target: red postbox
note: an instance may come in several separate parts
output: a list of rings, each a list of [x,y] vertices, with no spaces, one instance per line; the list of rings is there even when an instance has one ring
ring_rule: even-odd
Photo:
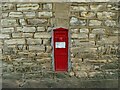
[[[53,29],[52,36],[52,45],[53,49],[52,53],[53,57],[52,55],[53,60],[52,63],[54,71],[69,71],[70,67],[70,56],[69,45],[70,47],[69,42],[70,40],[69,35],[70,37],[68,30],[69,29],[61,28],[55,28],[57,29]]]

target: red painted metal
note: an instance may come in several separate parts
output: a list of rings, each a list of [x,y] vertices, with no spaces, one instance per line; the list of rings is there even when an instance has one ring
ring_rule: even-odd
[[[55,71],[68,71],[68,29],[60,28],[55,29],[53,30],[54,34],[53,43],[54,41],[54,65]],[[59,42],[64,43],[65,47],[56,48],[58,47],[56,47],[56,43],[61,43]]]

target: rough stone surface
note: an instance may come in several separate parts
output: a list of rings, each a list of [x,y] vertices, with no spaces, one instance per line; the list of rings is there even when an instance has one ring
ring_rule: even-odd
[[[10,44],[25,44],[25,40],[23,39],[12,39],[8,40],[5,40],[4,44],[5,43],[9,45]]]
[[[37,38],[50,38],[52,36],[48,33],[44,32],[42,33],[35,33],[34,37]]]
[[[2,19],[1,22],[2,25],[5,26],[9,26],[14,25],[14,26],[18,25],[15,19]]]
[[[22,12],[10,12],[9,15],[9,17],[23,17],[23,16]]]

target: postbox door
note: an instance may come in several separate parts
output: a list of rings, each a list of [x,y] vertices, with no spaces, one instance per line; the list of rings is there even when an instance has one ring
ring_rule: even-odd
[[[67,71],[68,69],[68,31],[55,31],[54,36],[55,36],[54,39],[54,57],[55,63],[54,61],[55,65],[55,71]]]

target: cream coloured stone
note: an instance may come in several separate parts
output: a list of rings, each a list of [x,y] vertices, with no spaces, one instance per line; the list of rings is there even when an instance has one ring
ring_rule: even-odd
[[[12,37],[15,38],[21,38],[22,37],[22,33],[12,33]]]
[[[81,12],[81,16],[83,17],[90,18],[95,17],[96,13],[94,12],[89,12],[83,11],[85,12]]]
[[[43,5],[43,9],[47,10],[51,10],[52,8],[52,4],[46,4],[48,3],[44,4]]]
[[[4,3],[6,4],[2,4],[2,10],[4,11],[9,10],[13,10],[14,9],[14,5],[9,3]]]
[[[44,32],[40,33],[35,33],[34,37],[37,38],[50,38],[52,36],[48,33]]]
[[[40,7],[39,6],[38,4],[17,4],[17,9],[18,11],[31,10],[36,10]]]
[[[0,34],[0,39],[5,39],[6,37],[6,39],[11,37],[7,34]]]
[[[71,25],[78,25],[79,23],[79,22],[78,18],[74,17],[71,17],[70,22]]]
[[[42,40],[40,39],[34,39],[28,38],[27,40],[27,44],[41,44]]]
[[[10,40],[6,40],[3,42],[9,45],[10,44],[25,44],[25,39],[8,39]]]
[[[88,7],[86,6],[72,6],[71,5],[70,10],[75,11],[83,11],[88,10]]]
[[[9,15],[9,17],[23,17],[23,16],[22,12],[10,12]]]
[[[94,34],[104,34],[105,33],[105,29],[103,28],[95,28],[97,29],[93,29],[92,32]]]
[[[31,25],[36,25],[47,24],[48,23],[47,19],[28,19],[28,24]]]
[[[52,12],[49,12],[45,11],[43,12],[39,12],[39,17],[52,17]]]
[[[106,20],[105,23],[106,26],[116,26],[116,24],[117,26],[116,21],[112,20]]]
[[[4,18],[8,17],[8,13],[3,13],[2,11],[2,18]]]
[[[35,32],[36,31],[35,27],[23,27],[22,30],[24,32]]]
[[[96,20],[90,20],[89,25],[90,26],[100,26],[102,23],[102,21]]]
[[[32,51],[40,51],[44,52],[45,50],[45,46],[41,45],[29,45],[29,50]]]
[[[3,28],[1,29],[1,33],[10,33],[14,32],[14,28],[12,27],[8,28]]]
[[[86,38],[87,39],[88,38],[88,34],[83,33],[81,34],[73,34],[72,33],[71,38],[77,38],[81,39]]]
[[[18,25],[15,19],[1,19],[1,24],[4,26],[14,26]]]
[[[35,12],[23,12],[24,16],[27,17],[31,17],[29,18],[34,17],[35,17]]]
[[[37,31],[45,31],[45,27],[37,27]]]
[[[26,21],[24,19],[20,19],[20,24],[24,26],[25,24],[26,26]]]
[[[33,37],[33,33],[23,33],[23,36],[21,37],[32,38]]]
[[[89,29],[85,28],[81,28],[80,31],[80,33],[89,33]]]

